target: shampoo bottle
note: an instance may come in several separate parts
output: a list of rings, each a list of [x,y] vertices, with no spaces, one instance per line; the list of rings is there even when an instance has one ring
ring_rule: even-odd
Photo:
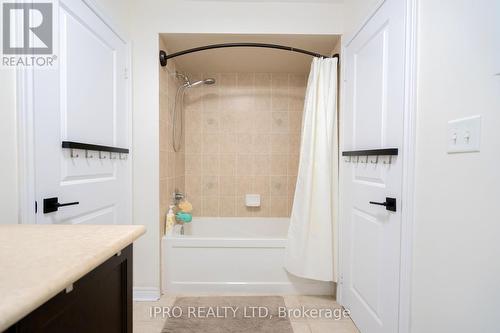
[[[175,220],[174,205],[171,205],[168,212],[166,216],[165,229],[165,233],[166,233],[174,226],[175,222]]]

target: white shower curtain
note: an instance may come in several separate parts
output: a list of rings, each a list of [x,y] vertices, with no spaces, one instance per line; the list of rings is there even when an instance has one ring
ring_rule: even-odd
[[[325,281],[336,281],[336,270],[334,262],[334,248],[335,214],[337,203],[337,172],[338,168],[337,135],[337,58],[314,58],[312,63],[307,86],[303,116],[299,168],[288,236],[288,243],[285,262],[285,267],[291,274],[306,278]]]

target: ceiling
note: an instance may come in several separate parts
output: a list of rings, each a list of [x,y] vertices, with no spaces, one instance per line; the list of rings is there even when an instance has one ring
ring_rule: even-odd
[[[307,55],[276,49],[239,47],[235,48],[225,48],[202,51],[181,56],[175,58],[175,63],[178,70],[191,73],[224,72],[275,72],[308,73],[312,57]],[[332,35],[285,35],[267,34],[263,35],[249,34],[175,34],[159,34],[167,46],[167,53],[172,53],[191,48],[212,44],[242,42],[253,42],[277,44],[299,48],[326,55],[330,55],[340,36]]]

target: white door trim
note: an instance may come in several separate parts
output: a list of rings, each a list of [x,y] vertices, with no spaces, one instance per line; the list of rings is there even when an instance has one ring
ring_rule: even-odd
[[[401,245],[400,303],[399,308],[399,333],[410,333],[411,299],[411,279],[413,259],[414,200],[415,186],[416,122],[417,96],[417,26],[418,0],[406,0],[406,16],[405,20],[406,30],[405,73],[405,100],[404,121],[403,164],[402,214]],[[341,260],[342,256],[342,224],[339,220],[338,226],[339,236],[338,252],[339,264],[339,281],[337,289],[337,300],[342,305],[342,279],[344,266]],[[345,49],[358,34],[386,0],[382,0],[365,19],[354,33],[346,38],[347,42],[343,44],[341,54],[345,54]],[[340,119],[342,119],[341,113],[344,108],[345,97],[344,92],[345,66],[341,67],[341,104]],[[343,140],[343,132],[339,138]]]
[[[399,328],[399,333],[410,333],[411,329],[411,280],[413,261],[413,251],[415,192],[416,136],[417,110],[417,26],[418,0],[406,0],[406,26],[405,93],[404,128],[404,140],[403,147],[404,151],[403,160],[402,216],[401,243],[401,264],[400,287]]]
[[[34,127],[33,98],[34,92],[33,79],[34,71],[30,68],[18,68],[16,71],[17,129],[18,149],[18,178],[19,186],[18,190],[19,210],[19,223],[24,224],[36,224],[35,213],[35,176]],[[107,15],[106,16],[93,0],[80,0],[93,12],[126,44],[127,54],[127,60],[126,58],[128,76],[126,109],[128,121],[128,132],[130,145],[133,146],[132,127],[132,59],[131,44],[117,28]],[[130,166],[131,164],[129,181],[132,186],[133,162],[133,148],[129,154]],[[130,195],[132,200],[132,187],[131,187]],[[41,209],[40,202],[38,209]],[[133,211],[131,211],[131,216],[133,216]],[[129,208],[132,209],[133,205]]]

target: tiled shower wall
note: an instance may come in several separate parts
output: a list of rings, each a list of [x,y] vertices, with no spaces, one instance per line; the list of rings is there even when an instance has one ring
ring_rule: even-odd
[[[159,103],[160,107],[159,112],[159,131],[160,163],[159,167],[160,173],[160,224],[160,235],[164,235],[164,220],[170,204],[172,195],[175,189],[179,189],[179,191],[184,192],[185,176],[184,158],[185,136],[182,137],[182,144],[180,152],[174,152],[172,145],[172,117],[174,105],[175,95],[180,82],[175,77],[175,65],[173,61],[169,61],[168,67],[160,67],[159,72],[159,88],[160,86]],[[160,38],[160,49],[167,50],[161,39]]]
[[[286,217],[290,215],[297,175],[302,114],[306,84],[306,74],[276,73],[208,73],[191,75],[192,81],[211,76],[218,81],[215,85],[192,88],[187,91],[185,102],[185,188],[188,198],[194,206],[194,216],[259,216]],[[249,208],[245,206],[244,194],[261,194],[261,208]]]

